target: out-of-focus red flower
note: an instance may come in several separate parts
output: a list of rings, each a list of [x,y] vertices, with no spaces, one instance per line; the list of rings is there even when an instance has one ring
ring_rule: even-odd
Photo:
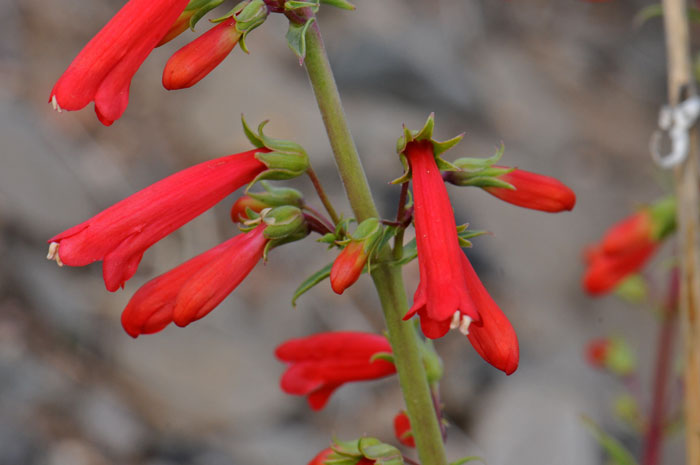
[[[128,104],[131,79],[145,59],[173,25],[188,4],[189,0],[130,0],[102,29],[82,50],[55,84],[49,98],[55,109],[76,110],[82,109],[91,101],[95,101],[95,109],[98,119],[105,125],[109,126],[122,115]]]
[[[406,412],[402,411],[395,416],[394,421],[394,427],[395,435],[398,441],[405,445],[409,447],[415,447],[415,441],[412,435],[411,430],[410,420]]]
[[[205,316],[230,294],[251,271],[260,260],[268,240],[263,233],[266,226],[262,224],[248,232],[234,237],[216,247],[149,281],[138,290],[131,299],[122,314],[122,324],[127,333],[134,337],[159,331],[172,322],[180,326],[184,326]]]
[[[504,201],[521,207],[548,212],[560,212],[566,210],[572,210],[576,201],[576,197],[573,191],[557,179],[519,169],[516,169],[496,177],[512,185],[516,189],[511,189],[500,187],[483,187],[485,191]],[[509,168],[495,166],[493,168]]]
[[[363,242],[350,242],[341,252],[335,260],[332,267],[330,275],[331,288],[338,294],[342,294],[344,291],[358,280],[367,262],[368,256],[364,249]]]
[[[610,338],[601,338],[590,341],[587,345],[585,352],[588,363],[593,366],[599,368],[603,368],[609,352],[611,344]]]
[[[599,243],[588,247],[584,253],[587,266],[583,279],[583,288],[592,295],[601,295],[608,292],[614,288],[626,277],[640,270],[655,252],[663,239],[669,235],[675,228],[675,199],[667,198],[643,209],[613,225],[604,235]]]
[[[238,42],[242,34],[236,28],[236,19],[232,17],[220,23],[176,52],[168,61],[164,69],[162,80],[163,86],[169,90],[187,88],[194,85],[206,76],[228,56]]]
[[[207,161],[174,174],[138,192],[103,211],[92,218],[49,239],[50,246],[49,257],[69,266],[83,266],[99,260],[103,260],[103,276],[107,290],[115,291],[134,275],[145,250],[161,239],[210,208],[238,188],[252,181],[255,177],[266,169],[266,165],[256,159],[255,154],[270,152],[262,148]]]
[[[325,406],[333,392],[346,382],[371,380],[387,376],[396,372],[393,363],[381,359],[371,360],[376,353],[391,353],[391,346],[383,336],[359,332],[328,332],[288,341],[279,346],[275,352],[276,357],[290,365],[282,377],[280,384],[283,391],[289,394],[306,396],[309,404],[313,410],[320,410]]]
[[[470,297],[466,286],[460,257],[462,254],[457,236],[454,214],[441,174],[436,162],[431,140],[411,141],[405,147],[404,153],[410,166],[413,185],[414,219],[420,275],[420,282],[414,296],[414,303],[404,319],[408,319],[418,312],[423,333],[430,338],[439,338],[446,334],[450,327],[459,327],[464,334],[468,333],[469,325],[474,321],[480,321],[479,314]]]

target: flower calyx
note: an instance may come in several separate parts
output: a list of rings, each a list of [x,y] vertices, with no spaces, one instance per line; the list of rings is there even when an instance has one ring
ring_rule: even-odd
[[[675,196],[671,195],[656,202],[648,207],[652,225],[651,235],[653,240],[658,241],[662,240],[675,231],[676,227],[676,209],[677,205]]]
[[[266,226],[264,232],[264,236],[270,240],[265,250],[264,258],[266,258],[267,254],[270,249],[286,243],[293,242],[305,238],[309,233],[309,229],[302,211],[298,208],[290,205],[286,205],[265,210],[261,213],[261,220]]]
[[[183,14],[189,14],[190,17],[189,22],[189,27],[193,32],[197,23],[209,12],[222,4],[225,0],[191,0]]]
[[[242,115],[241,118],[244,132],[248,139],[256,148],[267,148],[270,152],[257,152],[256,159],[265,165],[268,169],[259,174],[249,185],[247,189],[249,189],[257,182],[263,180],[288,180],[299,176],[305,173],[309,166],[309,160],[306,151],[299,145],[291,141],[271,138],[267,136],[263,133],[263,129],[270,120],[266,120],[259,124],[257,135],[251,130]]]
[[[404,124],[403,128],[404,134],[397,140],[397,150],[404,168],[404,172],[402,176],[390,183],[395,184],[399,184],[407,182],[411,179],[411,170],[405,152],[409,144],[424,143],[428,143],[432,145],[432,149],[438,168],[443,171],[459,171],[460,168],[442,158],[441,154],[458,144],[464,138],[464,133],[445,141],[438,141],[433,139],[434,121],[434,113],[431,113],[422,129],[418,131],[411,131]]]
[[[400,465],[404,464],[403,456],[397,448],[372,437],[364,437],[357,440],[347,441],[334,440],[331,446],[332,452],[326,458],[326,463],[332,463],[335,465],[353,465],[371,463],[378,465]]]
[[[500,177],[515,170],[517,168],[511,167],[494,166],[501,158],[505,151],[505,147],[503,142],[495,154],[487,158],[483,158],[463,157],[456,160],[452,163],[460,170],[443,173],[443,180],[457,186],[471,186],[483,188],[490,187],[496,187],[514,190],[515,186],[499,178]]]
[[[226,15],[210,21],[216,23],[221,22],[233,16],[236,22],[235,28],[241,35],[239,42],[241,48],[245,53],[249,53],[245,40],[250,32],[262,24],[267,18],[269,14],[269,10],[266,4],[263,0],[248,0],[238,4],[230,11]]]

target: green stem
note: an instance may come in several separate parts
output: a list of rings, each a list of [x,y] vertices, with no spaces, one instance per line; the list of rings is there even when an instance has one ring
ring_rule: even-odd
[[[422,465],[447,465],[439,422],[434,411],[431,395],[417,344],[417,338],[413,325],[401,320],[408,308],[407,299],[400,268],[383,263],[373,268],[372,277],[382,305],[399,378],[420,460]],[[352,208],[358,221],[373,217],[379,218],[361,162],[347,125],[339,95],[318,27],[316,23],[307,31],[305,64],[330,141],[334,156]],[[391,250],[386,246],[379,256],[379,263],[391,260]]]
[[[309,165],[306,172],[310,179],[321,201],[329,215],[334,225],[337,226],[339,218],[336,212],[321,183],[311,165]]]

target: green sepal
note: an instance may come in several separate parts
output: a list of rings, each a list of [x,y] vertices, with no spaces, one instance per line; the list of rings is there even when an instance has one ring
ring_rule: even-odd
[[[303,24],[299,24],[292,21],[289,22],[289,28],[286,34],[286,39],[290,48],[299,59],[300,66],[304,62],[306,51],[306,41],[305,36],[308,29],[315,20],[315,18],[311,17]]]
[[[225,0],[192,0],[188,6],[184,11],[189,11],[196,10],[192,17],[190,18],[189,23],[189,27],[193,32],[197,23],[209,12],[222,4]]]
[[[256,135],[250,130],[242,116],[244,132],[253,145],[259,148],[264,147],[272,151],[267,153],[259,152],[254,155],[256,159],[266,165],[268,169],[259,174],[246,188],[246,193],[256,183],[263,180],[288,180],[299,176],[305,173],[309,165],[308,155],[300,145],[290,141],[279,139],[270,138],[263,133],[264,126],[270,121],[268,120],[263,121],[258,127],[258,134]]]
[[[345,441],[341,441],[334,439],[331,448],[334,452],[336,454],[349,457],[362,458],[362,454],[359,448],[359,440]]]
[[[410,166],[405,155],[405,149],[410,142],[430,141],[433,147],[433,151],[438,169],[442,171],[459,171],[459,168],[452,163],[448,162],[441,157],[441,154],[458,144],[464,138],[464,133],[445,141],[438,141],[432,138],[434,127],[434,113],[431,113],[427,119],[422,129],[418,131],[411,131],[404,124],[403,129],[403,135],[397,140],[397,153],[399,154],[404,170],[403,175],[390,183],[395,184],[400,184],[409,181],[411,178]]]
[[[246,7],[248,6],[249,2],[248,0],[241,2],[236,5],[224,15],[210,20],[210,22],[215,24],[223,21],[233,16],[235,16],[240,12]]]
[[[449,465],[462,465],[469,462],[477,460],[485,464],[486,464],[485,460],[481,457],[477,456],[471,456],[467,457],[464,457],[450,463]]]
[[[631,452],[621,443],[617,439],[610,435],[601,428],[591,419],[583,415],[582,419],[583,423],[592,434],[601,447],[605,450],[609,457],[613,465],[637,465],[637,462]]]
[[[490,157],[486,158],[464,157],[458,158],[452,163],[462,170],[473,171],[489,168],[501,159],[505,150],[505,146],[502,141],[500,146],[496,153]]]
[[[666,238],[676,230],[676,201],[675,196],[671,195],[659,200],[649,207],[649,212],[652,219],[653,228],[652,235],[654,240],[659,241]]]
[[[279,240],[297,232],[303,226],[305,222],[303,214],[299,208],[288,205],[272,208],[262,214],[262,220],[266,227],[263,234],[268,240]]]
[[[326,233],[326,234],[321,237],[321,238],[317,239],[317,242],[329,244],[331,249],[336,243],[337,239],[337,238],[336,234],[332,233]]]
[[[310,8],[313,13],[317,13],[320,6],[320,4],[315,2],[309,2],[302,0],[287,0],[284,4],[285,11],[293,11],[299,9]]]
[[[376,360],[383,360],[389,362],[393,364],[395,363],[394,355],[392,353],[384,352],[380,352],[373,354],[370,358],[370,363],[374,362]]]
[[[260,184],[263,188],[265,192],[255,192],[257,193],[248,192],[247,195],[254,199],[262,202],[266,204],[266,206],[273,207],[287,205],[295,206],[301,208],[304,202],[302,193],[295,189],[284,187],[274,187],[265,181],[261,181]]]
[[[402,454],[396,447],[383,443],[375,438],[365,437],[358,440],[358,447],[363,456],[368,459],[374,460],[375,465],[403,465],[404,463]]]
[[[461,247],[472,248],[472,243],[470,239],[486,234],[490,234],[490,232],[485,230],[468,230],[468,224],[464,224],[457,227],[457,233],[458,241]]]
[[[253,30],[265,22],[269,13],[267,6],[263,0],[251,0],[243,9],[236,14],[236,21],[235,28],[241,35],[238,42],[240,47],[245,53],[250,54],[246,44],[247,35]]]
[[[341,9],[350,10],[354,10],[356,9],[355,5],[354,5],[349,2],[345,0],[320,0],[320,3],[325,4],[336,7]]]
[[[294,292],[292,300],[291,299],[292,306],[296,307],[296,302],[300,296],[308,291],[327,278],[329,278],[333,263],[331,262],[318,271],[314,273],[301,283]]]
[[[254,133],[247,124],[243,114],[241,114],[241,120],[244,132],[246,136],[251,143],[253,145],[258,148],[263,148],[264,144],[263,140]]]

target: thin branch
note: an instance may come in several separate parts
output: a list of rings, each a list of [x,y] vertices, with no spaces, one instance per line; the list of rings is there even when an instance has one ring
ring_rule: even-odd
[[[321,201],[332,220],[334,225],[337,225],[339,221],[339,217],[324,189],[322,186],[320,181],[310,164],[307,169],[307,173]]]

